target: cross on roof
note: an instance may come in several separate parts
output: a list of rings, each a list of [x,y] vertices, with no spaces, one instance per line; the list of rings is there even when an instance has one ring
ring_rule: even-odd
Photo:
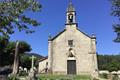
[[[70,11],[75,11],[74,6],[73,8],[72,0],[69,0],[68,9],[67,8],[68,13]]]

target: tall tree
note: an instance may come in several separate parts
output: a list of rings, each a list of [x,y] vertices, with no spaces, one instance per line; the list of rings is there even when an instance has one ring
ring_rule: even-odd
[[[114,41],[116,42],[120,42],[120,0],[111,0],[112,6],[112,15],[118,18],[119,22],[119,23],[114,24],[113,26],[114,28],[115,33],[116,31],[117,37]]]
[[[98,64],[99,70],[107,70],[111,72],[112,71],[118,71],[120,68],[120,55],[98,55]]]
[[[33,26],[37,26],[41,24],[37,21],[26,16],[25,12],[27,11],[32,12],[40,11],[41,7],[41,6],[38,1],[34,0],[4,0],[0,2],[0,31],[1,35],[9,36],[9,35],[14,33],[15,32],[15,28],[16,28],[20,31],[25,31],[26,33],[30,33],[34,32],[33,27],[32,29],[29,27],[28,26],[29,24]]]
[[[1,36],[0,37],[0,53],[3,53],[4,52],[4,48],[7,46],[8,42],[8,38]]]
[[[20,57],[20,53],[25,53],[27,50],[27,52],[31,51],[31,49],[30,45],[23,41],[21,42],[17,41],[15,47],[15,55],[14,53],[15,57],[14,55],[14,61],[13,70],[12,74],[15,75],[18,73],[19,65],[20,59],[19,61]]]

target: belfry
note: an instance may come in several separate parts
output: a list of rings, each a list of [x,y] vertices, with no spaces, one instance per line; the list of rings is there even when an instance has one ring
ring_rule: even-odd
[[[75,8],[74,8],[72,3],[71,0],[69,0],[69,3],[66,14],[66,24],[75,24],[76,22],[76,13]]]

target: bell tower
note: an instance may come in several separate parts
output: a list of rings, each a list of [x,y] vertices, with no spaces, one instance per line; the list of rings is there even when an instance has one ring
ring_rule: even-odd
[[[67,25],[76,24],[76,12],[71,0],[69,0],[69,2],[66,14],[66,23]]]

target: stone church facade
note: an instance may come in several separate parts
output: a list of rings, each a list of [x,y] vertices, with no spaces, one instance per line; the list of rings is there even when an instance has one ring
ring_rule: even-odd
[[[39,73],[48,72],[52,74],[63,74],[65,75],[70,74],[83,75],[87,75],[98,76],[97,56],[96,53],[96,37],[94,35],[90,36],[83,32],[78,29],[78,25],[76,21],[76,12],[71,1],[70,1],[67,9],[66,16],[66,20],[65,29],[54,37],[49,37],[48,44],[48,58],[46,58],[43,60],[39,62]]]

